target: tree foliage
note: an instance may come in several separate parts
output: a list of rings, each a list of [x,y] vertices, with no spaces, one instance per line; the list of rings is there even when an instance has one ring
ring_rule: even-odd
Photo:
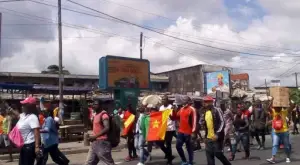
[[[49,65],[46,70],[41,71],[42,74],[59,74],[59,66],[57,65]],[[62,71],[64,75],[70,75],[70,72],[68,70],[64,70]]]
[[[290,92],[290,99],[294,102],[299,105],[300,103],[300,90],[298,89],[291,89]]]

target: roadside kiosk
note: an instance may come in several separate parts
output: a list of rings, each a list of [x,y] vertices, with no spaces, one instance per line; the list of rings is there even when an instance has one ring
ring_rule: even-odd
[[[138,99],[141,90],[146,90],[150,89],[150,64],[148,60],[144,59],[129,58],[125,57],[113,56],[108,55],[99,59],[99,86],[100,90],[104,90],[112,92],[114,101],[121,103],[123,109],[130,103],[135,110],[138,103]]]

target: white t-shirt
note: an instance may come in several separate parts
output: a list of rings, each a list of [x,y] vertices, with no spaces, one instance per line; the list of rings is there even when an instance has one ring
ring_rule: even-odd
[[[23,112],[20,116],[19,120],[17,124],[17,128],[18,128],[24,140],[24,144],[29,144],[35,142],[34,131],[35,128],[39,128],[40,126],[39,122],[38,117],[34,114],[25,115]]]
[[[167,124],[168,128],[167,126],[167,131],[175,131],[176,129],[175,121],[174,121],[169,118]],[[166,108],[164,105],[162,105],[159,110],[159,111],[163,111],[168,109],[172,109],[172,105],[168,105]]]

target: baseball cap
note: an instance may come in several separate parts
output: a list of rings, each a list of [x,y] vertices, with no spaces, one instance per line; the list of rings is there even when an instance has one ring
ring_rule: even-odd
[[[211,100],[211,102],[214,101],[214,98],[210,96],[206,96],[203,98],[203,102],[204,101],[210,102]]]
[[[36,102],[36,98],[29,96],[31,97],[28,97],[22,101],[19,102],[22,104],[36,104],[37,100]]]

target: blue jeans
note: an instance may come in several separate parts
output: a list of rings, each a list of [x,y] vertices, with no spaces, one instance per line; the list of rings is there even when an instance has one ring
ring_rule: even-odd
[[[144,164],[146,160],[149,155],[148,151],[144,148],[145,140],[143,136],[144,135],[140,133],[135,135],[135,140],[134,140],[136,151],[137,149],[139,153],[140,163],[143,163]]]
[[[235,144],[231,144],[233,145],[232,150],[232,155],[235,155],[236,153],[237,147],[237,143],[238,145],[241,141],[243,146],[243,147],[245,151],[247,157],[249,157],[250,153],[250,146],[249,133],[245,132],[247,133],[243,133],[237,132],[236,136],[235,137]]]
[[[193,154],[192,140],[191,135],[180,133],[178,132],[177,136],[176,147],[178,153],[181,158],[181,159],[183,162],[187,162],[183,149],[183,145],[185,142],[189,158],[189,163],[192,164],[193,164],[193,156],[194,152]]]
[[[280,143],[280,141],[283,141],[284,146],[286,154],[289,159],[290,155],[290,147],[289,136],[289,132],[279,133],[275,133],[274,131],[273,138],[272,156],[275,156],[277,153]]]

